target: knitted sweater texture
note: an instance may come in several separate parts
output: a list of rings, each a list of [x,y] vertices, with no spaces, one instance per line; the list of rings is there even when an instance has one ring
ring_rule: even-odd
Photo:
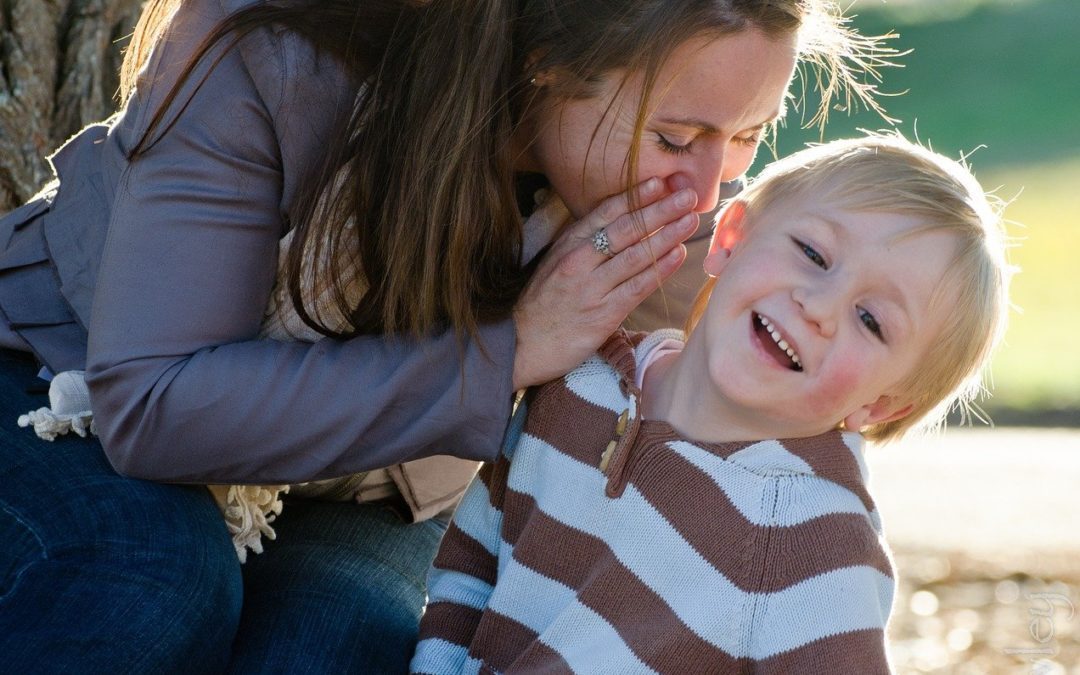
[[[515,420],[499,460],[484,467],[468,491],[444,539],[429,576],[429,600],[411,670],[420,673],[541,672],[550,673],[888,673],[884,634],[894,592],[893,572],[875,507],[866,489],[861,436],[833,431],[813,438],[713,444],[682,439],[667,423],[640,419],[634,369],[641,356],[661,337],[618,334],[595,356],[564,378],[535,390]]]

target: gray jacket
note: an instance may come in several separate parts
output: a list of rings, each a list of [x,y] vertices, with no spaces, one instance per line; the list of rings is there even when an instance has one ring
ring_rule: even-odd
[[[125,160],[200,41],[221,19],[252,0],[186,0],[140,78],[135,96],[107,125],[90,126],[52,157],[60,187],[0,219],[0,307],[9,325],[54,371],[78,368],[85,361],[99,433],[110,460],[124,474],[165,481],[285,483],[346,474],[445,452],[472,459],[494,459],[510,412],[514,332],[511,320],[483,327],[481,344],[467,342],[462,353],[451,333],[420,341],[374,337],[311,344],[257,340],[256,336],[274,283],[278,248],[300,182],[334,138],[328,137],[332,119],[356,95],[339,68],[296,35],[264,29],[245,37],[236,49],[215,48],[187,81],[155,135],[153,148],[135,162]]]

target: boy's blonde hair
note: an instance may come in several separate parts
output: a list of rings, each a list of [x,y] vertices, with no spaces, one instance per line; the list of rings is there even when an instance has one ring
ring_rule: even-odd
[[[900,385],[900,390],[908,393],[914,406],[909,414],[900,419],[872,425],[862,430],[867,439],[881,442],[896,439],[915,426],[938,427],[954,404],[969,416],[972,403],[982,389],[981,372],[1003,332],[1008,308],[1008,285],[1012,270],[1006,261],[1006,243],[998,201],[989,198],[967,167],[893,134],[875,134],[868,137],[835,141],[808,148],[769,165],[736,200],[746,209],[739,228],[744,232],[753,226],[755,216],[789,198],[801,196],[834,200],[848,210],[899,213],[919,218],[924,224],[915,232],[948,232],[959,240],[958,252],[931,302],[931,309],[952,296],[945,290],[956,289],[956,307],[947,312],[946,323],[918,367]],[[716,279],[709,279],[699,294],[688,319],[687,332],[691,331],[703,313]]]

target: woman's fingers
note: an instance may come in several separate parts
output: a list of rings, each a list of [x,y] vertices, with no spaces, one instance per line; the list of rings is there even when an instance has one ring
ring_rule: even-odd
[[[629,204],[634,203],[644,207],[652,204],[665,194],[664,182],[657,178],[651,178],[633,187],[633,198],[628,200],[628,193],[622,193],[606,198],[589,213],[568,227],[561,233],[559,244],[569,247],[573,247],[582,242],[591,242],[596,231],[610,226],[629,212]]]
[[[629,279],[652,267],[697,231],[699,220],[698,213],[688,213],[658,229],[654,230],[652,235],[643,239],[639,238],[621,250],[612,247],[614,255],[597,267],[596,276],[602,288],[614,289]]]
[[[549,255],[552,259],[561,261],[581,272],[601,271],[600,279],[592,281],[593,287],[605,293],[637,273],[695,232],[697,227],[697,215],[691,211],[696,202],[696,194],[688,189],[674,193],[653,201],[634,212],[626,212],[627,203],[625,194],[607,199],[583,219],[572,225],[561,235]],[[597,234],[601,229],[607,243],[607,251],[601,251],[597,244]],[[621,256],[625,251],[631,251],[630,256]]]
[[[609,302],[621,306],[630,306],[628,314],[650,295],[669,277],[680,268],[687,255],[686,247],[680,243],[663,255],[655,259],[655,262],[617,286],[608,296]]]
[[[565,374],[595,351],[647,295],[680,266],[686,254],[680,243],[697,231],[698,215],[691,212],[697,198],[689,189],[659,198],[665,189],[661,181],[647,182],[638,187],[640,210],[628,214],[626,194],[610,198],[581,220],[567,227],[543,258],[515,308],[514,318],[518,334],[514,368],[514,388],[535,385]],[[603,227],[608,235],[612,257],[597,252],[592,239],[597,231]]]
[[[607,236],[611,255],[617,255],[670,224],[674,224],[680,217],[687,215],[696,203],[696,195],[691,189],[682,190],[650,204],[635,212],[622,214],[609,224],[603,228]],[[665,247],[659,254],[667,252]]]

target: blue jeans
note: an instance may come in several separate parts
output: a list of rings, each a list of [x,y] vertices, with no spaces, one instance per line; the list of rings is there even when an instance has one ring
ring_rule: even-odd
[[[409,525],[388,507],[286,499],[283,515],[275,523],[277,539],[267,544],[263,554],[250,556],[243,567],[244,599],[241,626],[234,647],[229,673],[281,673],[290,675],[330,673],[406,673],[414,650],[425,597],[426,574],[447,525],[435,520]]]
[[[0,349],[0,661],[5,672],[64,673],[252,673],[407,672],[424,598],[424,576],[445,526],[435,521],[410,526],[384,507],[292,500],[274,526],[279,538],[240,566],[218,509],[205,489],[195,486],[165,485],[118,476],[110,467],[97,440],[65,436],[50,444],[14,424],[17,415],[48,404],[44,393],[28,394],[27,389],[41,389],[32,360]]]

